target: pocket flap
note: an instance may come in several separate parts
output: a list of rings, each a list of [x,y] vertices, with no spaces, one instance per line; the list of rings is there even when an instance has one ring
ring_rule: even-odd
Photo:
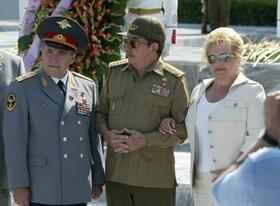
[[[231,107],[240,108],[245,107],[246,103],[244,102],[242,102],[238,100],[226,100],[225,103],[224,103],[226,107]]]

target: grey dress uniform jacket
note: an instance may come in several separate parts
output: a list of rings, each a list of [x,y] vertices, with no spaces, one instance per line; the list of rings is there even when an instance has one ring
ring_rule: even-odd
[[[24,73],[24,65],[20,57],[17,56],[3,51],[0,51],[0,132],[0,184],[0,189],[5,188],[7,188],[7,179],[5,163],[4,159],[4,147],[2,131],[3,116],[3,112],[7,90],[8,85],[11,81],[14,78]]]
[[[96,86],[93,81],[79,74],[69,72],[67,87],[65,97],[59,88],[51,78],[45,73],[42,68],[34,72],[31,72],[19,77],[10,84],[7,100],[7,108],[4,114],[5,119],[4,124],[4,138],[9,187],[14,188],[26,186],[31,188],[31,201],[44,204],[75,204],[89,202],[91,199],[91,193],[89,177],[90,169],[92,173],[92,183],[98,185],[104,184],[104,174],[102,160],[101,145],[95,129]]]

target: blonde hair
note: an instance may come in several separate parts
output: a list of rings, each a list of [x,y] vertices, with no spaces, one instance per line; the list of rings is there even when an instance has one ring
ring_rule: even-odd
[[[226,44],[230,45],[231,47],[232,53],[233,55],[242,59],[242,57],[244,50],[244,43],[241,37],[234,29],[227,27],[221,27],[212,31],[208,36],[205,43],[204,48],[205,57],[206,57],[211,46],[215,45]]]

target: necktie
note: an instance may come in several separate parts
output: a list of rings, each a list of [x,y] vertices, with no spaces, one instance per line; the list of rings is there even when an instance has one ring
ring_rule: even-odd
[[[65,97],[66,93],[66,92],[64,88],[64,84],[60,79],[57,84],[60,89],[64,95]]]

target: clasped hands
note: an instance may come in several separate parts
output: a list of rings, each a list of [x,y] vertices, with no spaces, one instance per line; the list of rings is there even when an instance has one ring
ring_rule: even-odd
[[[113,147],[114,151],[120,154],[124,154],[126,153],[133,152],[145,146],[146,144],[146,140],[143,134],[140,132],[136,130],[126,129],[128,128],[124,128],[121,130],[111,130],[104,134],[104,139]]]

